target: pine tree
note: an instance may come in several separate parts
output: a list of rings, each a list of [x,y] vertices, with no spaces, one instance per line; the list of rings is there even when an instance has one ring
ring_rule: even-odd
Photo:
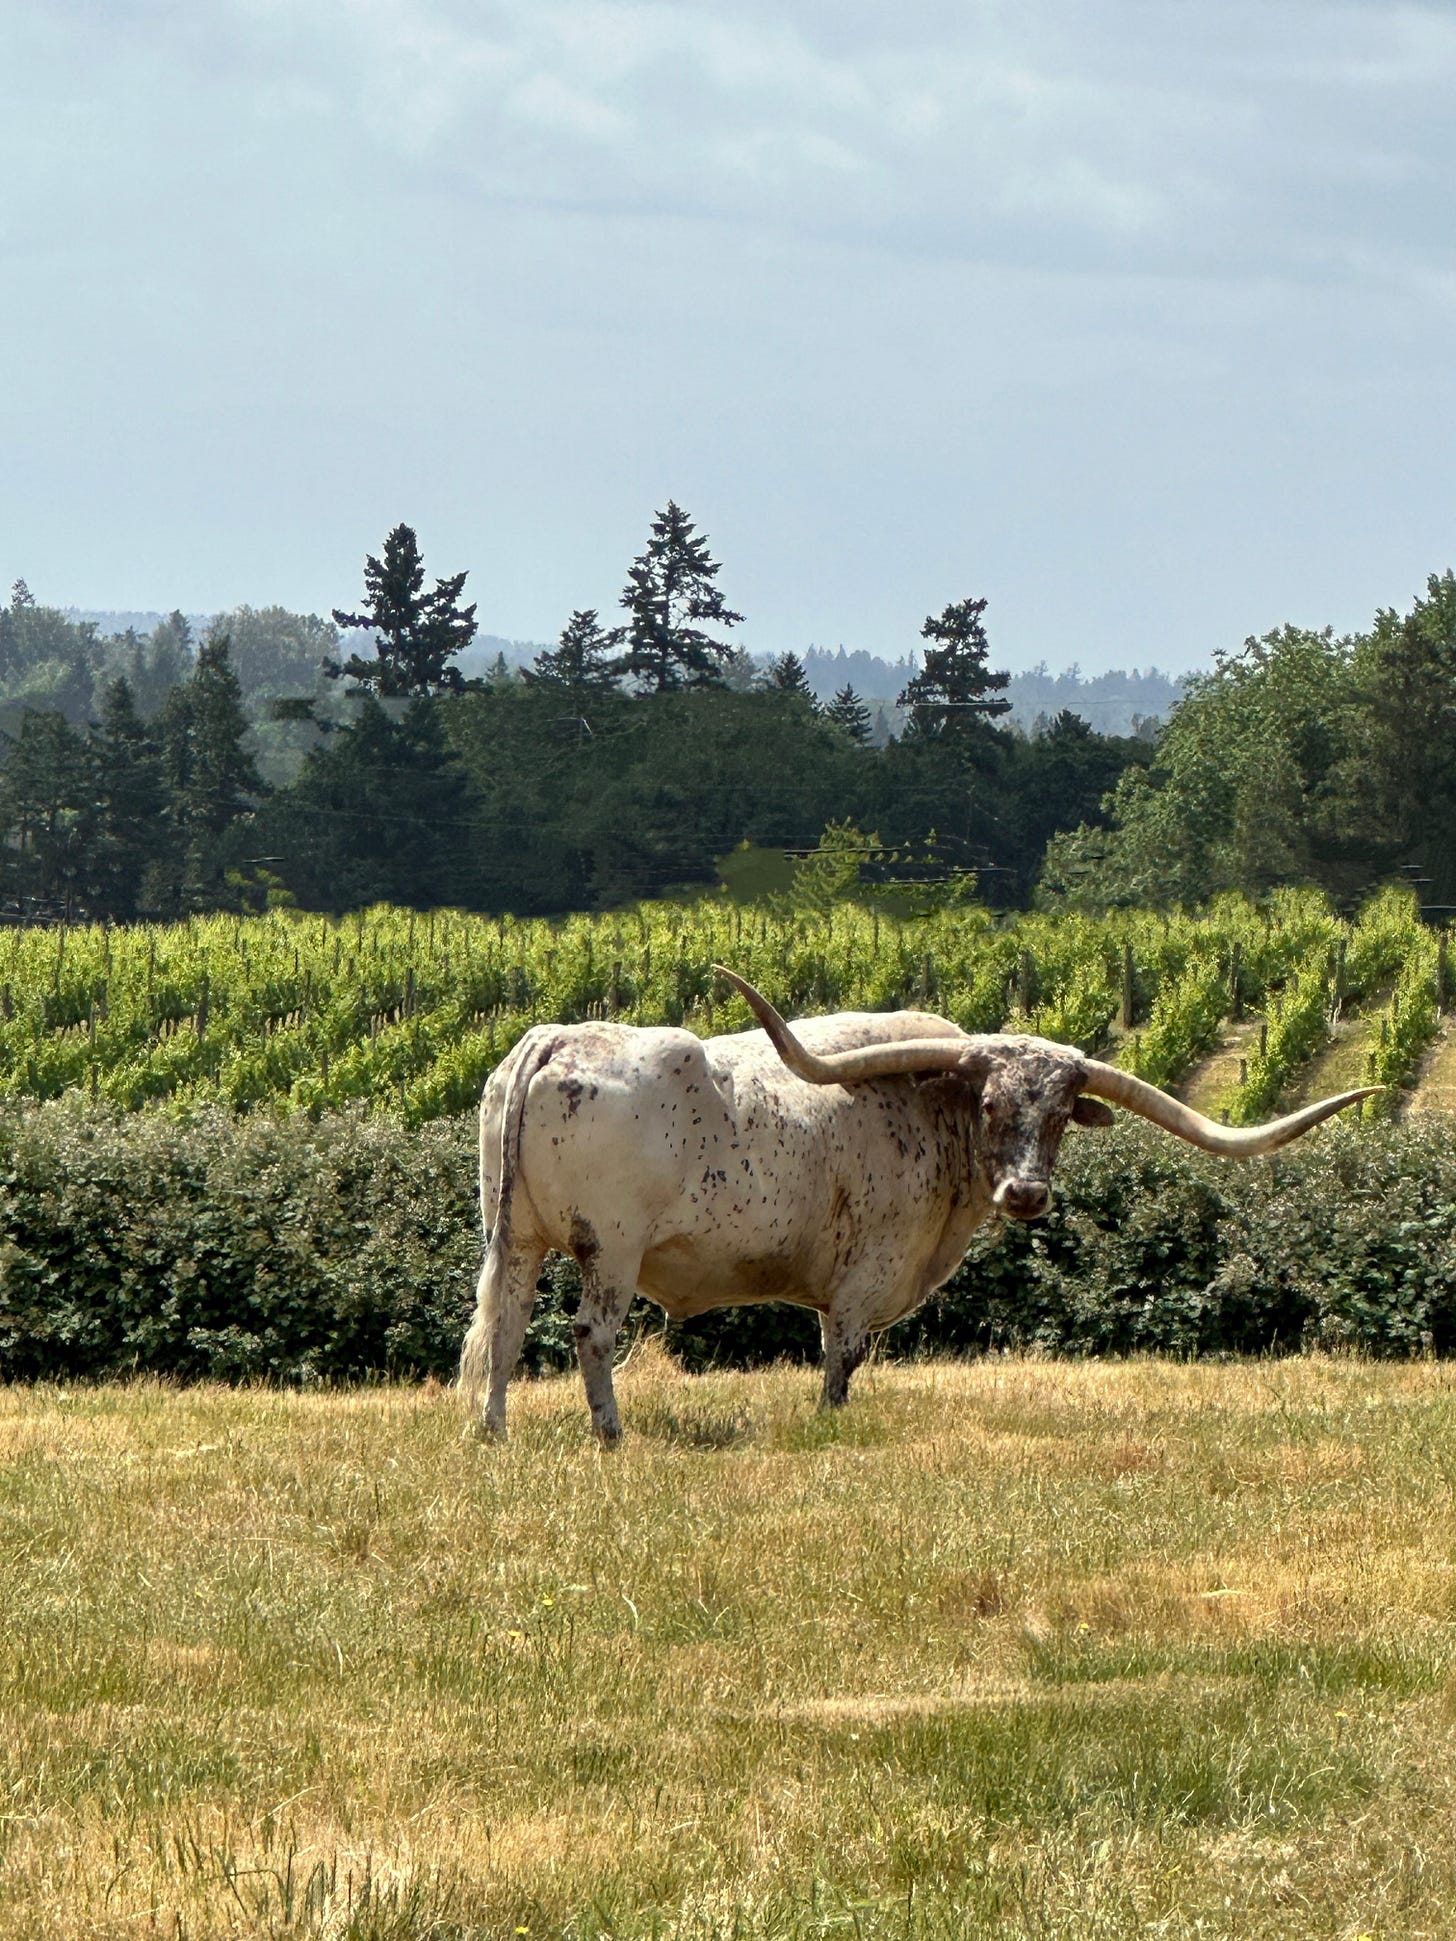
[[[467,774],[446,739],[443,711],[425,698],[415,699],[395,718],[370,696],[364,697],[355,721],[310,751],[296,785],[272,798],[260,815],[263,843],[285,855],[280,868],[290,889],[311,906],[343,910],[383,900],[421,907],[468,903],[478,847],[471,839],[484,822]]]
[[[927,616],[921,631],[923,638],[938,644],[927,650],[922,671],[913,677],[898,698],[898,705],[909,710],[911,730],[915,735],[941,738],[952,744],[968,745],[981,736],[985,716],[1010,711],[1010,701],[986,698],[1009,684],[1009,673],[988,669],[989,645],[981,619],[988,601],[968,599],[948,605],[939,617]]]
[[[766,684],[773,691],[798,695],[817,713],[818,707],[817,700],[809,684],[803,660],[790,651],[770,662]]]
[[[137,710],[131,686],[124,676],[117,676],[103,690],[100,722],[94,727],[88,744],[96,824],[92,879],[96,906],[110,916],[126,919],[136,916],[145,870],[159,852],[164,802],[160,751]]]
[[[69,917],[85,878],[92,823],[88,770],[83,741],[58,710],[25,710],[0,777],[0,826],[5,838],[0,857],[11,894],[63,903]]]
[[[835,724],[858,746],[866,746],[870,743],[872,731],[872,716],[869,708],[859,697],[851,684],[846,684],[834,697],[824,711],[826,719]]]
[[[620,600],[629,615],[624,673],[637,681],[640,693],[660,693],[687,687],[721,685],[723,670],[733,658],[732,645],[713,638],[698,624],[705,621],[726,629],[740,623],[744,616],[727,608],[721,591],[713,584],[720,569],[708,552],[707,542],[681,508],[672,501],[654,517],[647,550],[634,562]]]
[[[129,682],[138,711],[148,720],[156,718],[174,687],[186,681],[192,671],[194,659],[190,624],[179,610],[174,610],[167,620],[161,622],[144,641],[131,632],[125,637],[130,649]]]
[[[625,628],[602,629],[596,610],[576,610],[559,636],[557,649],[538,653],[530,669],[523,670],[524,679],[532,684],[561,689],[576,702],[617,690],[621,668],[613,656],[625,636]]]
[[[353,692],[370,692],[383,697],[423,696],[443,692],[460,692],[472,685],[451,662],[470,642],[476,633],[475,604],[463,608],[459,603],[467,572],[436,580],[433,592],[424,593],[424,564],[414,530],[401,523],[386,537],[382,560],[368,555],[364,571],[366,606],[359,615],[333,610],[333,619],[340,628],[369,630],[375,637],[373,660],[354,654],[342,665],[326,658],[323,668],[333,678],[348,677],[358,684]]]
[[[195,908],[221,902],[225,860],[221,841],[227,831],[267,790],[244,743],[250,726],[242,705],[240,685],[231,664],[226,633],[209,636],[200,646],[192,677],[169,694],[160,723],[168,813],[181,846],[181,899]]]

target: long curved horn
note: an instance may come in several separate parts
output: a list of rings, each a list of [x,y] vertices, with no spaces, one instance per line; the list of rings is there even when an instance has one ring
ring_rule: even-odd
[[[812,1053],[794,1034],[773,1005],[750,984],[724,965],[712,966],[745,998],[788,1069],[805,1081],[817,1084],[845,1084],[868,1079],[941,1071],[979,1077],[986,1065],[985,1053],[965,1036],[895,1041],[827,1054]]]
[[[1315,1103],[1260,1127],[1234,1128],[1216,1124],[1149,1083],[1123,1070],[1092,1060],[1086,1060],[1087,1077],[1082,1090],[1138,1114],[1205,1151],[1227,1156],[1254,1157],[1277,1149],[1348,1106],[1385,1089],[1380,1086],[1362,1087]]]

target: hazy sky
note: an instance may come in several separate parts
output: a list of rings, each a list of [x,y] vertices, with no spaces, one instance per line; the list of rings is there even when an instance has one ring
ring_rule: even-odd
[[[432,573],[464,568],[486,631],[546,640],[575,606],[613,607],[655,508],[674,496],[708,534],[749,647],[910,649],[926,612],[976,593],[1003,661],[1186,667],[1284,620],[1355,628],[1456,560],[1456,6],[1287,0],[775,0],[680,4],[561,0],[0,0],[0,581],[23,575],[46,603],[119,608],[354,604],[364,557],[400,519],[416,526]]]

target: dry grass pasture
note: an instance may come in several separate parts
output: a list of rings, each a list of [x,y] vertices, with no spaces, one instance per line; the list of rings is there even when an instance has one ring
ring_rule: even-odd
[[[464,1443],[453,1395],[406,1388],[314,1395],[150,1385],[0,1390],[0,1935],[61,1937],[619,1937],[621,1941],[804,1941],[808,1937],[1378,1937],[1450,1935],[1456,1922],[1456,1368],[1311,1360],[1225,1366],[1008,1362],[867,1368],[843,1416],[817,1418],[808,1370],[686,1378],[649,1349],[621,1376],[627,1444],[599,1452],[574,1381],[520,1386],[508,1447]]]

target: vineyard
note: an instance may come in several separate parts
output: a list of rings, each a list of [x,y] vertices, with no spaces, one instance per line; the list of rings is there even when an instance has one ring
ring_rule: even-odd
[[[1269,1113],[1342,1020],[1357,1019],[1367,1041],[1358,1078],[1399,1086],[1436,1032],[1448,990],[1444,939],[1423,925],[1408,891],[1387,890],[1347,922],[1315,892],[1280,892],[1261,907],[1230,896],[1197,915],[1121,912],[1102,919],[1024,915],[1004,920],[972,907],[904,920],[855,904],[799,916],[711,901],[547,922],[380,908],[335,920],[287,912],[159,926],[16,929],[0,943],[0,1096],[45,1100],[76,1089],[126,1108],[198,1101],[312,1111],[357,1101],[392,1110],[412,1124],[472,1108],[488,1073],[533,1021],[598,1018],[684,1026],[703,1035],[748,1025],[748,1009],[713,977],[714,961],[730,963],[787,1012],[926,1007],[974,1031],[1025,1029],[1096,1052],[1160,1085],[1178,1085],[1234,1023],[1246,1034],[1247,1054],[1213,1106],[1237,1124]]]

